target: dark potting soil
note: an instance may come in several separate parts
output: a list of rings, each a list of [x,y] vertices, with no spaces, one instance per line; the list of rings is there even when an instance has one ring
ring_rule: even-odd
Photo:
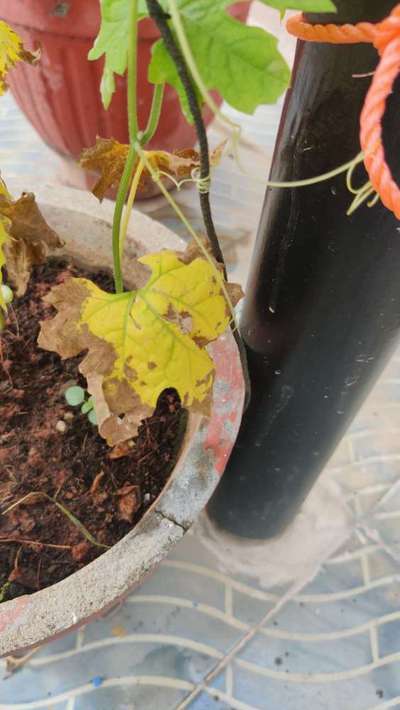
[[[41,300],[53,285],[72,275],[87,275],[64,262],[55,261],[34,269],[27,293],[12,304],[6,328],[1,335],[0,346],[0,602],[42,589],[63,579],[101,555],[106,549],[89,542],[70,518],[55,504],[54,499],[84,525],[98,544],[112,546],[132,529],[161,492],[174,466],[185,430],[186,416],[175,390],[166,390],[160,397],[154,414],[143,422],[132,447],[126,447],[122,458],[110,458],[111,450],[79,408],[72,408],[65,402],[64,391],[71,384],[86,385],[77,370],[81,357],[63,361],[55,354],[42,350],[36,345],[40,321],[53,315],[53,308]],[[113,288],[109,274],[100,273],[91,279],[107,290]]]

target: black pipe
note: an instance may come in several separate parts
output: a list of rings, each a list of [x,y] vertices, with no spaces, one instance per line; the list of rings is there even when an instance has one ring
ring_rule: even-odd
[[[207,510],[212,520],[220,527],[241,537],[265,539],[280,533],[291,521],[382,370],[397,343],[400,330],[400,223],[380,202],[372,208],[362,205],[351,217],[345,216],[352,199],[342,175],[328,182],[298,189],[267,189],[240,327],[248,353],[253,394],[228,468]],[[288,94],[280,126],[270,179],[291,182],[325,173],[352,159],[359,151],[359,115],[372,78],[353,76],[373,71],[379,59],[373,45],[340,46],[299,42],[297,50],[292,88]],[[348,22],[382,20],[397,3],[392,0],[338,0],[338,15],[306,15],[309,22]],[[384,123],[385,149],[396,179],[400,181],[400,81],[390,99]],[[360,185],[368,179],[363,166],[355,173]]]

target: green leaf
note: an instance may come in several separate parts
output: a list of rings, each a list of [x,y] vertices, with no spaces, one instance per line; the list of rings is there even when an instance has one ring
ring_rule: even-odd
[[[231,0],[178,0],[178,5],[193,54],[206,85],[210,89],[216,89],[234,107],[243,112],[252,113],[259,104],[275,102],[288,85],[290,75],[288,67],[278,51],[276,39],[262,29],[247,26],[235,20],[226,13],[226,8],[232,4]],[[115,89],[115,74],[123,75],[127,67],[128,49],[128,30],[130,0],[101,0],[101,30],[88,57],[93,60],[105,55],[105,64],[101,87],[103,105],[108,108]],[[176,89],[180,97],[184,114],[190,116],[184,91],[174,65],[161,40],[154,48],[149,74],[150,80],[155,84],[167,82]],[[294,7],[305,9],[307,3],[315,8],[328,8],[333,7],[329,0],[293,0]],[[139,18],[148,16],[146,0],[139,0]],[[281,9],[290,4],[290,0],[271,0],[271,4]],[[161,0],[161,6],[168,13],[168,0]]]
[[[82,387],[78,386],[71,386],[65,391],[64,395],[67,402],[70,406],[79,406],[84,402],[85,398],[85,391]]]
[[[98,424],[96,414],[93,408],[88,414],[88,420],[89,420],[91,424],[96,426]]]
[[[297,10],[305,12],[336,12],[336,8],[332,0],[260,0],[263,4],[279,10],[283,13],[287,10]]]
[[[184,88],[180,79],[174,63],[165,46],[163,40],[159,40],[152,46],[152,60],[150,64],[148,77],[151,82],[155,84],[163,84],[168,83],[175,88],[179,96],[181,104],[181,109],[189,123],[194,123]],[[199,103],[202,103],[201,94],[196,85],[195,90]]]
[[[227,0],[179,0],[181,16],[187,38],[200,73],[208,89],[216,89],[230,105],[242,112],[251,113],[261,104],[274,103],[287,87],[290,76],[289,68],[278,51],[276,38],[259,28],[251,27],[235,20],[225,12],[225,8],[231,3]],[[167,52],[162,40],[154,50],[149,71],[149,79],[154,83],[168,83],[174,87],[182,99],[183,89],[175,68],[167,57]],[[182,109],[187,112],[187,105],[182,103]]]
[[[81,409],[81,413],[83,414],[87,414],[93,409],[94,405],[94,401],[93,397],[90,397],[87,401],[82,404]]]
[[[96,60],[105,54],[105,64],[101,84],[101,94],[104,107],[108,108],[115,89],[115,74],[122,76],[125,72],[127,67],[129,34],[128,29],[128,24],[131,4],[131,0],[101,0],[101,26],[99,34],[88,56],[90,60]]]

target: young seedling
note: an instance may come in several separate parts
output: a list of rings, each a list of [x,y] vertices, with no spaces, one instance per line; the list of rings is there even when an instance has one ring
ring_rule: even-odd
[[[94,398],[90,395],[87,399],[87,393],[81,386],[74,385],[67,389],[64,394],[66,401],[71,407],[80,407],[81,414],[86,414],[91,424],[97,425],[96,414],[94,408]]]

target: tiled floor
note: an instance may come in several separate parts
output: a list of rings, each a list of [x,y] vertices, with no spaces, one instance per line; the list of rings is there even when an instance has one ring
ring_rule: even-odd
[[[18,673],[0,681],[0,710],[171,710],[179,707],[194,710],[381,710],[400,706],[400,351],[393,359],[322,476],[313,494],[337,506],[336,529],[328,530],[324,518],[312,520],[317,534],[333,541],[306,564],[308,550],[299,546],[294,573],[276,587],[260,582],[264,566],[269,569],[272,546],[264,545],[257,571],[234,572],[235,558],[221,560],[211,552],[201,525],[185,537],[153,577],[131,596],[128,602],[110,616],[39,650]],[[251,145],[242,149],[243,166],[249,165],[244,188],[243,173],[228,157],[215,172],[213,196],[218,224],[233,277],[244,280],[263,195],[262,181],[267,172],[280,108],[266,108],[244,122],[243,137],[258,144],[256,154]],[[0,107],[0,146],[3,177],[15,179],[22,188],[33,189],[38,180],[54,180],[63,173],[58,159],[40,141],[7,96]],[[141,205],[154,216],[178,228],[174,218],[160,200]],[[184,190],[178,198],[194,220],[198,219],[193,190]],[[313,511],[305,507],[302,516],[306,526]],[[219,141],[220,132],[214,127],[210,132],[212,141]]]

